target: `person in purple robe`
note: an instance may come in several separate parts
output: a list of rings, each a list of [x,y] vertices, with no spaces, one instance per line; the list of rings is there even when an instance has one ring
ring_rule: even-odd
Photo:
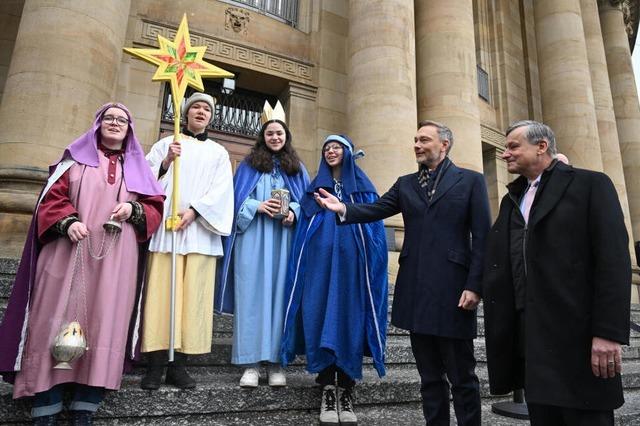
[[[38,200],[7,310],[0,326],[0,372],[5,380],[14,384],[13,398],[33,396],[32,416],[35,424],[55,424],[57,415],[63,408],[63,393],[67,390],[72,393],[70,409],[73,424],[91,424],[93,413],[98,409],[106,390],[119,390],[126,356],[128,337],[137,294],[139,244],[148,240],[161,222],[164,196],[146,161],[141,147],[135,135],[131,114],[123,104],[109,103],[97,110],[92,128],[66,148],[60,160],[50,168],[50,177]],[[71,369],[59,369],[52,353],[53,342],[62,329],[72,321],[78,321],[84,332],[87,349],[78,359],[71,362]],[[108,231],[102,226],[108,221],[121,231],[117,232]]]

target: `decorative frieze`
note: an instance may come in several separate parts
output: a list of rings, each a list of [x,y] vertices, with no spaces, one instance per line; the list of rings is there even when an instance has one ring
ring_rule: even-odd
[[[191,32],[191,45],[207,46],[206,58],[244,67],[256,68],[265,73],[279,76],[289,80],[294,80],[308,84],[313,81],[313,65],[305,62],[255,48],[235,43],[219,38]],[[176,28],[166,26],[158,23],[142,20],[134,39],[135,44],[157,47],[157,35],[170,39],[175,38]]]
[[[495,129],[484,124],[481,124],[481,138],[483,143],[486,143],[495,147],[501,152],[504,150],[505,138],[504,134]]]

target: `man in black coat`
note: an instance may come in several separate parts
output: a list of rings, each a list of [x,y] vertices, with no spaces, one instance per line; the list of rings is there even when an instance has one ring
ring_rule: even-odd
[[[532,121],[515,122],[507,131],[504,157],[509,172],[522,175],[508,186],[508,193],[502,200],[498,217],[488,237],[483,286],[485,330],[490,385],[492,394],[504,394],[524,386],[532,425],[613,425],[613,410],[623,404],[621,380],[621,345],[629,342],[631,268],[627,233],[620,204],[613,183],[602,173],[575,168],[557,161],[555,137],[549,126]]]
[[[421,378],[421,390],[425,419],[429,425],[448,425],[450,421],[449,408],[449,381],[451,388],[458,425],[480,425],[481,413],[478,379],[474,372],[476,364],[472,341],[477,336],[476,307],[479,301],[485,240],[491,221],[486,185],[483,176],[479,173],[455,166],[447,155],[453,144],[452,130],[441,124],[431,121],[422,121],[419,126],[414,142],[414,150],[419,167],[419,172],[400,177],[389,191],[373,204],[344,204],[322,189],[316,198],[320,205],[337,213],[343,223],[371,222],[402,213],[405,227],[404,243],[399,258],[399,271],[396,281],[391,322],[396,326],[410,331],[412,349]]]

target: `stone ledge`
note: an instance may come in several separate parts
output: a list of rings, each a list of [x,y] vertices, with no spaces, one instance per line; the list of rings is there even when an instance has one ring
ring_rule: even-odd
[[[163,387],[157,391],[144,391],[138,388],[140,377],[133,375],[124,376],[122,391],[110,393],[98,414],[99,418],[105,419],[141,417],[206,416],[210,415],[245,416],[247,411],[262,413],[256,415],[278,415],[287,410],[318,410],[321,389],[313,382],[313,376],[298,370],[288,374],[288,387],[277,389],[269,388],[263,381],[257,389],[242,389],[237,385],[240,374],[220,374],[210,369],[191,369],[200,386],[194,390],[183,391],[170,387]],[[366,368],[364,381],[357,385],[356,408],[373,405],[417,404],[420,400],[418,372],[411,366],[406,368],[391,368],[387,377],[380,380],[372,369]],[[28,404],[24,401],[13,402],[10,398],[10,386],[4,385],[0,387],[0,418],[6,421],[24,421],[28,419]],[[628,402],[617,412],[625,418],[632,419],[640,412],[640,390],[636,387],[625,389],[625,396]],[[491,397],[488,393],[488,385],[486,379],[486,369],[479,368],[478,373],[480,380],[483,403],[487,406],[506,397]],[[626,386],[629,381],[626,376],[624,380]]]

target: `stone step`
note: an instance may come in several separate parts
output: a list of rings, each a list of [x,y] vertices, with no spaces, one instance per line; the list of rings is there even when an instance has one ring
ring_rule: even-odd
[[[188,358],[189,365],[200,366],[222,366],[231,365],[231,355],[232,341],[231,337],[214,337],[211,354],[190,355]],[[415,363],[408,338],[400,336],[388,336],[385,354],[385,360],[386,364],[411,364]],[[304,356],[298,356],[291,365],[305,365]],[[371,357],[364,357],[365,364],[371,364]],[[139,364],[145,366],[144,358]]]
[[[253,411],[293,410],[317,409],[321,391],[314,385],[313,376],[298,370],[288,374],[288,387],[275,389],[262,385],[255,389],[242,389],[237,385],[241,374],[219,373],[211,368],[193,368],[189,369],[198,382],[198,387],[193,390],[183,391],[170,387],[163,386],[160,390],[152,392],[139,389],[140,375],[128,375],[124,377],[122,388],[119,392],[109,394],[99,412],[99,417],[164,416]],[[415,378],[417,374],[414,367],[408,368],[393,368],[385,379],[379,379],[371,368],[365,368],[365,380],[358,388],[358,400],[360,404],[391,403],[407,401],[417,402],[419,385]],[[7,421],[20,421],[26,419],[27,403],[23,401],[11,401],[10,396],[10,387],[3,384],[0,388],[0,419]]]
[[[314,376],[295,368],[288,372],[288,386],[283,388],[269,388],[263,379],[260,387],[253,389],[243,389],[238,386],[241,371],[221,373],[211,368],[193,368],[189,369],[199,384],[195,390],[181,390],[166,386],[157,391],[146,391],[139,389],[140,375],[136,374],[124,376],[122,389],[118,392],[109,393],[97,416],[103,419],[142,417],[158,418],[180,416],[203,416],[213,414],[242,418],[247,412],[266,413],[273,415],[289,410],[303,411],[311,410],[314,415],[319,405],[320,391],[314,382]],[[375,405],[416,404],[420,403],[419,376],[414,366],[395,366],[388,369],[387,376],[380,379],[371,367],[365,367],[363,381],[356,386],[356,407]],[[629,417],[640,414],[640,400],[638,396],[640,381],[640,364],[630,365],[626,363],[623,381],[628,404],[619,411]],[[0,420],[11,422],[28,420],[28,401],[12,401],[10,385],[0,385]],[[488,388],[486,368],[481,365],[477,368],[484,405],[499,400],[488,395]]]
[[[317,424],[318,414],[317,410],[276,410],[259,412],[196,414],[169,416],[128,417],[112,418],[96,417],[94,424],[99,425],[158,425],[187,426],[193,425],[212,426],[271,426]],[[371,426],[397,426],[416,425],[424,423],[421,406],[418,402],[390,405],[386,404],[364,405],[358,404],[355,409],[360,424]],[[639,424],[640,415],[640,392],[632,391],[625,394],[626,402],[624,406],[615,411],[615,424],[622,426]],[[491,406],[496,400],[482,402],[482,425],[489,426],[521,426],[530,425],[527,420],[513,419],[497,415],[491,411]],[[457,424],[452,403],[450,408],[451,424]],[[19,422],[19,424],[30,424],[27,422]]]
[[[19,265],[20,259],[16,258],[8,258],[0,257],[0,274],[15,274]]]
[[[229,366],[231,357],[231,347],[232,343],[230,337],[215,337],[213,341],[211,353],[198,355],[191,355],[188,359],[188,364],[195,366]],[[414,364],[415,360],[411,348],[409,338],[401,336],[388,336],[385,354],[385,362],[387,365],[400,364]],[[480,363],[486,363],[486,351],[484,338],[479,338],[474,341],[474,349],[476,360]],[[640,344],[637,346],[623,346],[623,359],[626,361],[640,360]],[[304,356],[299,356],[290,364],[296,366],[301,365],[305,365],[305,360]],[[371,357],[364,357],[364,364],[372,364]],[[143,360],[138,364],[145,367],[146,363],[143,356]]]
[[[0,273],[0,300],[8,299],[10,295],[15,277],[14,275],[4,274]]]
[[[255,425],[266,426],[316,424],[318,420],[318,412],[313,410],[288,410],[272,412],[225,413],[222,414],[140,418],[97,419],[96,425],[191,425],[196,424],[205,426]],[[421,404],[417,403],[407,403],[391,405],[384,404],[368,405],[357,405],[355,409],[360,424],[371,426],[397,426],[416,425],[424,423]],[[616,425],[638,425],[640,416],[640,392],[634,391],[626,394],[626,402],[624,406],[614,412]],[[491,406],[496,400],[482,402],[482,425],[489,426],[524,426],[530,424],[528,420],[513,419],[492,413]],[[450,407],[451,425],[457,424],[455,417],[453,403]]]

